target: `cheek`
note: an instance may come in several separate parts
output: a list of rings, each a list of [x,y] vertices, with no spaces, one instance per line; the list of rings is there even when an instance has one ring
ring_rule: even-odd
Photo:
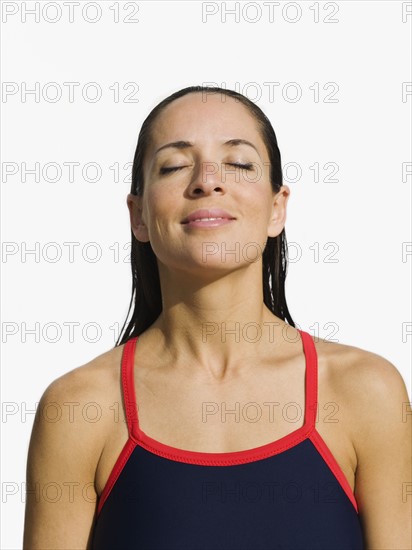
[[[146,214],[146,218],[148,222],[161,218],[168,212],[170,213],[170,200],[168,195],[165,191],[154,187],[147,190],[146,203],[145,208]]]
[[[250,185],[245,188],[245,194],[244,198],[245,202],[248,206],[248,209],[261,221],[266,212],[270,212],[272,197],[271,188],[269,182],[256,181],[258,182],[248,184]]]
[[[145,208],[145,216],[146,224],[149,228],[150,236],[152,243],[164,240],[170,238],[171,228],[178,218],[179,215],[177,207],[178,201],[171,196],[170,190],[167,191],[155,186],[147,192]]]

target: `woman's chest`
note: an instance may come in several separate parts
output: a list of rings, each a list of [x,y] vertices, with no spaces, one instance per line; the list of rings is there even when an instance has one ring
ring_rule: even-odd
[[[274,372],[269,369],[262,369],[259,375],[238,377],[225,384],[208,384],[178,376],[146,376],[143,368],[135,377],[136,400],[140,430],[155,441],[176,449],[205,453],[226,453],[251,449],[272,443],[298,431],[305,423],[306,401],[304,368],[298,366],[294,369]],[[320,361],[318,384],[318,403],[316,421],[316,429],[323,439],[342,470],[352,490],[355,484],[356,455],[349,436],[349,422],[336,391],[330,384]],[[100,494],[127,439],[127,429],[124,421],[111,430],[96,473],[97,490]]]

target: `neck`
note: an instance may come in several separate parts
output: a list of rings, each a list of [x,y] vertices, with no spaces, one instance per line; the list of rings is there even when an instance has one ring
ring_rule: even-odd
[[[156,347],[168,357],[168,363],[184,370],[196,370],[215,380],[222,380],[228,377],[238,369],[251,364],[247,359],[262,357],[268,352],[268,348],[279,347],[286,337],[296,342],[296,330],[272,313],[263,302],[262,267],[259,261],[255,266],[230,272],[206,281],[189,274],[168,271],[167,276],[163,265],[159,270],[162,294],[162,313],[150,328],[155,337]]]

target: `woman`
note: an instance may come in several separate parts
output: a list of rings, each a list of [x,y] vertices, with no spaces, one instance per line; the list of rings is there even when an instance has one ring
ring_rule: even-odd
[[[285,225],[289,188],[282,184],[281,160],[274,130],[262,111],[245,97],[231,90],[191,87],[176,92],[154,108],[142,126],[133,165],[131,194],[127,196],[132,232],[132,264],[135,311],[121,339],[113,349],[54,381],[42,395],[29,448],[24,549],[227,549],[408,549],[411,538],[409,423],[402,408],[408,401],[405,384],[398,370],[382,356],[351,346],[313,339],[307,332],[296,329],[285,301],[286,251]],[[65,412],[57,423],[50,420],[49,411],[57,402]]]

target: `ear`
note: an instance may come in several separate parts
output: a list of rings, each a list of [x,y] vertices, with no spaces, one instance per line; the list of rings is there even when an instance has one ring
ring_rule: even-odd
[[[290,193],[290,189],[287,185],[283,185],[277,193],[273,195],[271,216],[268,227],[268,237],[275,237],[279,235],[282,231],[285,225],[286,219],[286,208]]]
[[[130,219],[131,228],[136,239],[141,242],[149,242],[150,240],[147,228],[143,220],[142,203],[142,197],[128,193],[127,198],[127,205],[129,209]]]

